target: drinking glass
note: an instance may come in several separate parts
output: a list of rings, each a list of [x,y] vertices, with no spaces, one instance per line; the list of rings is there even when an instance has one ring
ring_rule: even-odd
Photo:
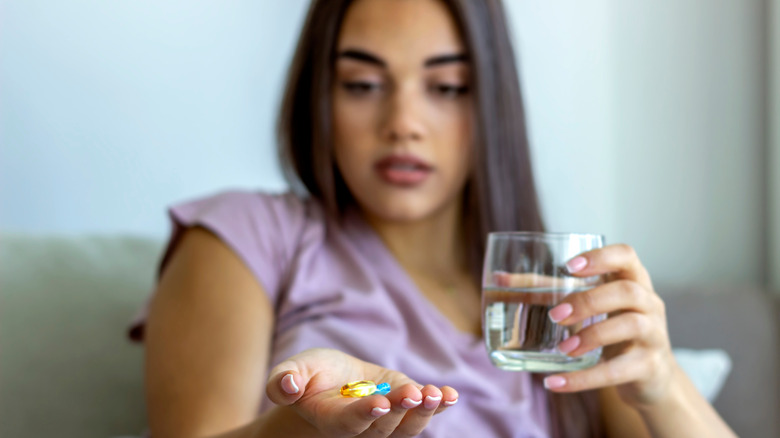
[[[484,336],[490,359],[498,368],[513,371],[548,372],[570,371],[587,368],[597,363],[601,355],[601,347],[577,357],[571,357],[557,350],[558,344],[587,326],[606,319],[606,315],[599,315],[570,326],[559,325],[549,318],[548,312],[570,294],[583,292],[603,283],[603,276],[581,278],[570,275],[565,263],[583,252],[604,246],[604,236],[586,234],[529,232],[496,232],[489,234],[485,256],[482,283],[482,312]]]

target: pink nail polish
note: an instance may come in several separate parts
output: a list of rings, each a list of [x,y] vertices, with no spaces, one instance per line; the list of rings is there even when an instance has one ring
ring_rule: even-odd
[[[566,385],[566,379],[561,376],[549,376],[544,379],[544,384],[545,388],[549,389],[553,389],[560,388]]]
[[[281,382],[281,386],[285,393],[292,395],[299,393],[299,387],[295,384],[294,378],[292,374],[288,374],[283,377]]]
[[[588,262],[587,259],[581,256],[577,256],[566,263],[567,268],[570,273],[575,273],[580,271],[586,267]]]
[[[579,347],[581,340],[578,336],[574,335],[561,342],[557,347],[560,352],[567,354],[573,351]]]
[[[427,409],[433,409],[437,408],[441,399],[441,396],[438,397],[428,396],[424,398],[424,407]]]
[[[371,415],[375,417],[380,417],[390,412],[390,408],[384,408],[374,407],[371,411]]]
[[[422,402],[422,400],[418,400],[416,401],[411,399],[407,397],[408,398],[403,398],[401,402],[401,406],[407,409],[415,408],[415,407],[419,406]]]
[[[549,311],[549,316],[552,321],[557,323],[565,319],[570,316],[573,312],[573,308],[571,304],[567,303],[562,303],[555,307]]]
[[[496,285],[502,287],[510,287],[510,278],[508,272],[498,271],[493,272],[493,279]]]

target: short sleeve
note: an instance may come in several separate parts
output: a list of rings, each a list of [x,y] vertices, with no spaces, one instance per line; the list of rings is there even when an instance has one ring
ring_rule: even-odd
[[[275,194],[232,191],[219,194],[175,205],[168,210],[172,225],[172,233],[161,261],[158,273],[162,274],[184,231],[192,226],[200,226],[212,232],[240,258],[269,295],[271,302],[276,303],[282,282],[289,268],[309,213],[308,204],[293,193]],[[144,328],[150,297],[131,324],[128,333],[131,340],[142,341]]]

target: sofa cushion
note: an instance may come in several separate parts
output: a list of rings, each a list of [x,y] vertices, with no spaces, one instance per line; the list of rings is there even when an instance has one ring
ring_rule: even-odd
[[[147,295],[154,279],[155,266],[162,246],[156,240],[128,237],[63,237],[2,234],[0,238],[0,367],[0,405],[2,409],[0,437],[59,437],[108,436],[143,433],[146,422],[143,404],[142,349],[125,339],[127,323]]]
[[[716,400],[730,372],[732,366],[732,362],[730,357],[726,351],[721,349],[709,349],[699,350],[680,348],[674,348],[673,350],[676,361],[683,370],[689,377],[694,385],[705,398],[711,403]]]
[[[698,349],[724,349],[732,360],[732,370],[714,404],[718,411],[739,436],[777,438],[780,434],[780,380],[777,373],[780,368],[780,354],[777,347],[780,343],[779,297],[757,287],[748,285],[715,285],[690,287],[656,287],[665,300],[670,336],[673,346]]]

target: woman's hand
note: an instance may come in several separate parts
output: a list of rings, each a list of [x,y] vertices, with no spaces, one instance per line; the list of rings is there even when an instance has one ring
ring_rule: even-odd
[[[431,385],[423,386],[413,381],[403,374],[358,359],[334,349],[311,349],[287,359],[272,369],[266,388],[269,398],[278,405],[290,406],[325,437],[368,437],[413,436],[419,434],[427,425],[433,415],[439,413],[457,402],[458,394],[454,389],[446,386],[440,388]],[[375,395],[359,398],[341,396],[339,391],[344,384],[358,380],[371,380],[377,383],[388,382],[391,386],[391,392],[384,396]]]
[[[563,352],[576,357],[598,347],[604,347],[602,362],[589,369],[550,376],[545,379],[545,386],[556,392],[572,392],[611,386],[615,386],[622,400],[634,408],[652,405],[666,397],[676,374],[677,364],[673,356],[668,335],[664,303],[654,291],[649,275],[633,249],[626,245],[613,245],[583,253],[568,262],[567,266],[571,274],[578,277],[607,275],[607,283],[581,293],[571,294],[549,312],[551,320],[563,325],[572,325],[605,312],[610,318],[585,328],[561,343],[558,348]]]

